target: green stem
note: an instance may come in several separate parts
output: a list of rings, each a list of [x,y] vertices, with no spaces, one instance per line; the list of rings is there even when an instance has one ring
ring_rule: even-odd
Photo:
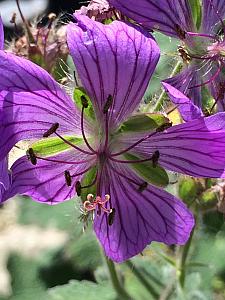
[[[160,295],[150,283],[146,279],[138,269],[129,261],[127,261],[126,264],[133,273],[137,278],[149,292],[152,295],[153,299],[159,299],[159,295]]]
[[[162,107],[163,103],[165,99],[166,93],[164,89],[163,89],[154,107],[152,111],[155,112],[160,111],[160,110]],[[169,76],[169,78],[175,76],[178,72],[179,71],[182,64],[183,63],[179,60],[176,64],[173,70]],[[151,106],[151,100],[150,102],[147,106],[145,111],[149,111]]]
[[[117,293],[118,297],[118,299],[128,300],[132,300],[132,299],[128,294],[121,284],[121,283],[118,277],[114,263],[109,259],[106,258],[106,261],[109,272],[111,279],[112,284],[114,288]]]
[[[194,230],[194,228],[191,233],[190,237],[188,241],[183,248],[183,249],[180,262],[180,268],[179,281],[182,288],[184,288],[185,279],[186,273],[186,262],[189,252],[193,236]]]

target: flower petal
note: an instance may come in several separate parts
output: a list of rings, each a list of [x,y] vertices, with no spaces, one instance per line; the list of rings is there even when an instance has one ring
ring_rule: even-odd
[[[1,203],[4,196],[4,193],[9,189],[10,185],[10,175],[8,171],[8,163],[6,158],[1,161],[0,162],[0,203]]]
[[[158,1],[152,0],[109,0],[109,3],[119,10],[125,15],[134,20],[138,22],[145,27],[149,29],[158,30],[170,36],[174,36],[180,38],[178,31],[178,27],[184,31],[193,31],[194,27],[192,17],[190,6],[187,0],[175,0],[172,2],[169,0],[162,0]]]
[[[94,224],[95,232],[107,256],[116,262],[122,262],[140,253],[147,245],[153,241],[162,242],[168,244],[184,244],[188,239],[194,224],[193,216],[183,203],[173,196],[164,191],[149,185],[144,191],[139,192],[137,186],[115,172],[108,166],[105,172],[104,180],[102,183],[102,195],[110,194],[111,203],[113,208],[115,208],[115,216],[113,224],[110,226],[108,222],[108,216],[104,212],[99,217],[96,213]],[[144,182],[130,169],[115,163],[113,166],[117,171],[135,181],[140,183]]]
[[[2,19],[0,15],[0,50],[3,50],[4,48],[4,29]]]
[[[160,155],[159,158],[159,164],[163,167],[170,170],[197,177],[221,178],[225,178],[225,113],[216,113],[218,114],[206,118],[202,117],[184,124],[177,125],[170,128],[162,133],[154,134],[148,139],[135,147],[135,153],[140,155],[149,157],[153,153],[158,150]],[[133,142],[130,138],[129,145]]]
[[[123,121],[137,106],[140,103],[159,58],[159,48],[148,33],[140,31],[122,22],[115,21],[109,25],[105,25],[94,21],[85,16],[76,15],[77,20],[77,24],[69,24],[67,28],[67,41],[80,78],[94,105],[98,120],[102,121],[104,116],[103,111],[106,101],[110,94],[113,98],[113,102],[110,109],[110,126],[114,126]]]
[[[171,100],[177,107],[184,121],[190,121],[194,119],[196,119],[202,116],[203,116],[203,114],[201,110],[196,105],[195,106],[191,100],[178,90],[172,86],[165,82],[162,82],[162,84],[164,88],[169,96]]]
[[[0,157],[1,160],[16,142],[23,139],[39,138],[43,136],[43,133],[51,127],[57,121],[60,125],[59,132],[64,133],[76,134],[80,135],[80,113],[76,110],[72,101],[48,73],[44,70],[33,63],[25,59],[17,57],[4,51],[0,51],[0,70],[1,74],[0,85],[0,110],[1,114],[0,123],[0,137],[1,135],[0,146],[1,150]]]
[[[198,86],[201,84],[202,73],[201,75],[199,69],[198,65],[192,64],[191,65],[185,68],[180,73],[173,77],[162,81],[165,83],[167,83],[186,95],[187,97],[191,99],[194,104],[199,107],[201,107],[201,87]]]
[[[76,174],[81,173],[93,165],[95,161],[94,157],[90,162],[90,158],[85,154],[80,153],[74,150],[70,150],[56,156],[47,158],[64,161],[64,163],[46,161],[37,159],[37,165],[33,166],[26,156],[23,156],[14,163],[11,169],[12,175],[12,185],[5,193],[3,201],[16,195],[19,194],[30,196],[35,201],[50,204],[57,204],[73,197],[75,193],[75,188],[74,186],[76,181],[80,181],[83,175],[80,175],[73,178],[71,186],[67,186],[64,173],[66,170],[70,172],[71,176]],[[75,160],[81,162],[78,164],[72,164]]]
[[[208,34],[213,34],[217,33],[222,26],[221,22],[225,17],[225,9],[224,0],[203,0],[203,10],[202,29],[203,31]]]

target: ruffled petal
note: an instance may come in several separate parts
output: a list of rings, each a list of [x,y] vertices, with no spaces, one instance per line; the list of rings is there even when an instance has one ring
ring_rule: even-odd
[[[222,29],[222,24],[221,20],[224,20],[225,16],[225,9],[224,0],[203,0],[203,10],[202,27],[202,31],[208,34],[215,34],[220,30],[218,29]]]
[[[179,32],[178,28],[184,31],[193,31],[194,26],[193,23],[191,10],[189,5],[188,0],[176,0],[172,1],[168,0],[162,0],[158,1],[152,0],[109,0],[109,3],[119,10],[125,15],[138,22],[145,27],[149,29],[158,30],[170,36],[181,38]]]
[[[60,203],[73,197],[75,193],[75,185],[76,181],[80,181],[84,174],[82,174],[73,178],[71,187],[67,185],[64,172],[69,171],[71,176],[74,176],[83,172],[91,167],[95,162],[95,158],[91,158],[87,155],[73,150],[70,150],[55,156],[47,158],[60,161],[64,161],[64,163],[46,161],[38,159],[36,166],[32,165],[26,156],[23,156],[14,163],[11,169],[12,177],[12,183],[9,189],[5,192],[3,200],[4,201],[18,194],[30,196],[35,201],[50,204],[52,205]],[[80,163],[71,163],[76,161]]]
[[[225,113],[217,113],[217,114],[206,118],[202,117],[198,119],[182,124],[174,126],[170,128],[162,133],[154,134],[148,139],[135,147],[134,152],[139,155],[148,157],[158,150],[160,154],[159,159],[159,164],[163,167],[169,170],[197,177],[220,178],[225,178]],[[138,139],[133,139],[129,138],[129,145]]]
[[[191,100],[178,90],[172,86],[164,82],[161,83],[169,96],[171,100],[177,107],[184,121],[190,121],[199,118],[204,115],[203,114],[202,111],[196,105],[195,106]]]
[[[72,101],[54,80],[46,71],[29,61],[4,51],[0,51],[0,70],[1,74],[0,85],[0,110],[1,114],[0,121],[0,149],[1,147],[0,159],[2,159],[15,143],[23,139],[39,138],[43,136],[43,133],[51,127],[56,122],[60,123],[59,133],[67,133],[81,135],[80,124],[80,113],[76,109]]]
[[[111,95],[113,100],[110,110],[109,117],[110,128],[122,122],[140,103],[159,58],[159,48],[148,33],[140,31],[122,22],[115,21],[109,25],[105,25],[94,21],[85,16],[76,15],[77,20],[77,24],[69,24],[67,28],[67,41],[80,78],[94,105],[97,117],[100,123],[104,124],[103,120],[104,118],[103,110],[109,95]]]
[[[184,244],[188,239],[194,224],[194,219],[191,213],[181,201],[164,191],[149,185],[143,192],[138,192],[138,186],[131,182],[127,179],[119,175],[108,166],[105,171],[105,175],[101,185],[102,189],[102,195],[109,194],[112,207],[115,208],[115,215],[113,224],[109,226],[107,213],[103,213],[99,217],[96,213],[94,224],[95,232],[107,256],[115,262],[122,262],[140,253],[147,245],[153,241],[162,242],[168,244]],[[118,172],[128,177],[139,184],[143,182],[131,169],[117,164],[113,164],[113,168]]]
[[[4,29],[2,19],[0,15],[0,50],[3,50],[4,48]]]

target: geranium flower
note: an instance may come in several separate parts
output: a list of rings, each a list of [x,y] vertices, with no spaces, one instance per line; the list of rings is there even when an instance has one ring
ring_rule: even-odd
[[[220,0],[202,0],[202,18],[201,23],[196,26],[188,0],[175,0],[171,1],[165,0],[156,1],[152,0],[109,0],[109,3],[113,5],[124,14],[135,20],[148,29],[158,30],[165,34],[176,38],[180,40],[181,44],[178,49],[179,54],[183,59],[186,66],[181,73],[165,81],[185,93],[197,106],[202,107],[202,98],[201,96],[202,88],[207,87],[215,102],[211,106],[210,111],[214,110],[216,103],[218,109],[224,111],[225,107],[225,78],[224,74],[225,68],[225,48],[224,29],[225,25],[223,20],[225,16],[225,8],[224,1]]]
[[[67,40],[71,55],[74,60],[79,77],[91,101],[83,93],[80,98],[80,110],[73,101],[45,70],[27,60],[3,51],[0,52],[0,108],[1,112],[0,127],[0,159],[4,159],[12,147],[20,140],[42,139],[28,148],[28,155],[18,159],[11,168],[12,179],[10,187],[2,194],[2,202],[17,194],[28,195],[34,200],[42,203],[53,204],[60,203],[86,191],[87,196],[83,205],[83,210],[87,215],[94,211],[94,230],[107,256],[117,262],[121,262],[139,253],[152,241],[162,242],[168,244],[184,244],[187,240],[194,224],[193,216],[182,202],[159,187],[152,185],[163,185],[166,180],[164,168],[193,176],[214,177],[224,177],[225,153],[225,114],[221,113],[207,118],[201,117],[190,122],[172,127],[163,115],[132,115],[140,103],[159,58],[159,48],[149,34],[125,23],[116,21],[107,26],[94,21],[85,16],[76,15],[76,24],[69,24],[67,28]],[[91,102],[95,111],[91,111]]]

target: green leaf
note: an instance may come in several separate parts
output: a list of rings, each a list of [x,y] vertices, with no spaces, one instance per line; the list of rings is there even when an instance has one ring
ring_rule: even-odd
[[[83,87],[78,87],[74,89],[73,96],[74,101],[79,109],[81,110],[82,108],[81,97],[84,96],[88,101],[88,109],[87,107],[84,111],[84,114],[88,117],[94,120],[95,119],[95,115],[92,103],[90,97],[89,97]]]
[[[93,167],[92,169],[87,172],[81,182],[81,186],[87,186],[93,183],[94,180],[96,176],[96,167]],[[83,202],[87,200],[87,195],[90,194],[94,194],[92,195],[96,196],[96,184],[94,184],[94,185],[88,188],[81,189],[81,198]]]
[[[67,144],[59,138],[58,137],[56,138],[51,138],[43,139],[32,144],[32,147],[35,153],[36,154],[45,156],[50,155],[61,152],[70,148],[71,148],[71,146]],[[69,136],[64,136],[65,139],[70,142],[77,145],[82,143],[83,139]]]
[[[166,172],[163,168],[159,166],[153,167],[152,163],[150,160],[149,162],[139,163],[135,163],[131,164],[132,168],[145,180],[149,183],[153,184],[157,186],[164,187],[169,184],[169,178]],[[127,160],[138,160],[139,158],[131,154],[126,153],[124,156]]]
[[[106,283],[102,284],[97,284],[92,282],[86,281],[78,281],[72,280],[69,284],[58,287],[53,288],[49,290],[46,299],[51,300],[73,300],[77,299],[86,300],[97,300],[101,299],[108,300],[115,300],[116,298],[116,294],[112,288],[110,284]]]
[[[150,131],[155,129],[161,126],[166,123],[170,122],[168,118],[161,114],[157,114],[145,113],[146,114],[141,114],[135,115],[130,118],[122,124],[119,130],[119,132],[133,132]]]
[[[199,0],[189,0],[190,5],[191,7],[193,19],[197,29],[199,29],[201,24],[202,14],[201,4]]]

